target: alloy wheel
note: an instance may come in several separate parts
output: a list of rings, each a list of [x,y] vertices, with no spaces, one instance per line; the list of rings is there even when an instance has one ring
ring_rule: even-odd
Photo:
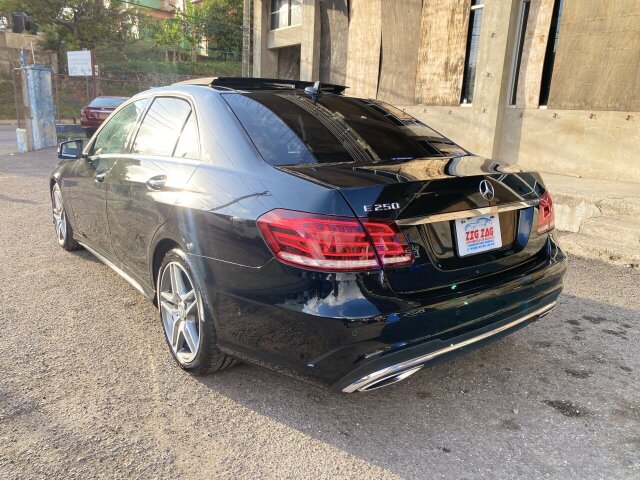
[[[188,364],[194,361],[200,348],[201,314],[193,282],[185,268],[177,262],[169,262],[163,269],[159,284],[159,298],[162,322],[164,331],[169,344],[177,360],[182,364]]]
[[[62,196],[58,185],[56,184],[53,189],[53,204],[52,208],[53,212],[53,217],[56,237],[60,245],[64,245],[67,235],[67,229],[66,216]]]

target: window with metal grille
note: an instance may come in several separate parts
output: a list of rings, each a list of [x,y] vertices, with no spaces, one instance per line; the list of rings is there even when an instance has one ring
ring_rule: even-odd
[[[560,21],[562,14],[564,0],[555,0],[554,7],[547,44],[541,81],[541,86],[539,104],[541,106],[546,106],[548,102],[554,65],[559,33]]]
[[[518,30],[517,35],[517,42],[513,66],[512,77],[509,105],[516,105],[517,99],[518,83],[520,75],[520,70],[522,61],[522,57],[526,34],[530,9],[531,0],[523,0],[521,4]]]

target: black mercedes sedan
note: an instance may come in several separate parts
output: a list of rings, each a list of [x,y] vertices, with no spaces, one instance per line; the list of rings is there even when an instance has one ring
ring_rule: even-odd
[[[59,162],[50,179],[55,232],[59,245],[68,251],[84,247],[156,303],[169,349],[179,366],[195,375],[218,371],[240,360],[264,365],[340,392],[368,391],[392,384],[424,368],[498,339],[546,316],[554,307],[563,285],[567,259],[555,240],[553,201],[539,174],[474,155],[405,112],[381,101],[343,96],[345,86],[272,79],[213,78],[148,90],[124,102],[86,143],[76,140],[59,144]]]

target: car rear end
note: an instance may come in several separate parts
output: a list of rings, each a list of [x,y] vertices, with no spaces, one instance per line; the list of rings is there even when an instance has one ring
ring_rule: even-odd
[[[264,306],[275,319],[274,309],[297,325],[305,325],[304,365],[298,365],[296,370],[342,392],[366,391],[400,381],[426,366],[496,340],[550,313],[560,293],[567,260],[553,236],[553,202],[539,175],[474,156],[417,120],[384,103],[326,94],[315,100],[298,93],[230,94],[225,98],[263,157],[277,170],[339,193],[354,214],[338,216],[302,210],[296,205],[273,209],[258,218],[257,229],[278,263],[269,267],[268,278],[299,278],[299,302],[275,301],[276,306]]]
[[[93,99],[87,106],[82,108],[80,114],[80,125],[82,129],[91,133],[98,129],[100,126],[117,107],[127,99],[127,97],[117,97],[101,96]]]

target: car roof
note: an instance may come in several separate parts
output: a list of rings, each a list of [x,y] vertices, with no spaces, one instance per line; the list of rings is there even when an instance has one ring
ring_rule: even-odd
[[[286,79],[255,77],[202,77],[174,83],[174,86],[188,85],[197,86],[205,86],[224,91],[236,91],[275,90],[279,91],[286,90],[292,91],[315,86],[314,82]],[[327,93],[342,94],[348,87],[341,85],[326,83],[319,83],[321,93]]]

